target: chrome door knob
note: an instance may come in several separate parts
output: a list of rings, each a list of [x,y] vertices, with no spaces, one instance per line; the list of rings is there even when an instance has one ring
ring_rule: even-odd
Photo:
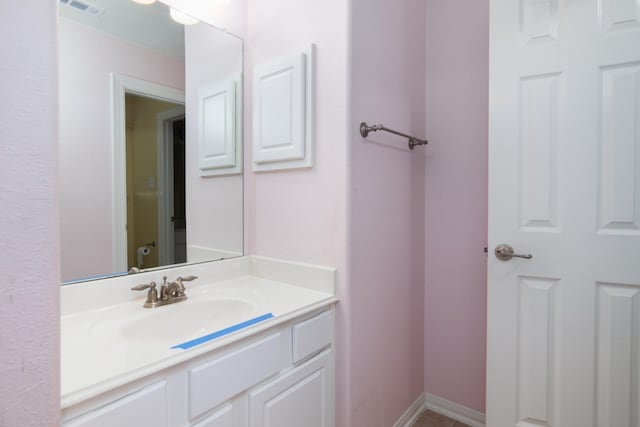
[[[521,254],[515,254],[513,249],[510,245],[506,244],[499,244],[495,249],[494,253],[497,258],[502,261],[506,261],[510,260],[514,257],[526,259],[531,259],[534,257],[530,254],[525,255]]]

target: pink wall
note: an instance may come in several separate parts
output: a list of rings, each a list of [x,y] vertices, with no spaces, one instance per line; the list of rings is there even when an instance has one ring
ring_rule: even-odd
[[[424,148],[408,149],[406,139],[380,132],[371,134],[364,140],[358,130],[359,122],[378,123],[421,137],[425,134],[424,117],[424,61],[425,55],[424,0],[405,0],[390,2],[372,2],[368,0],[353,0],[351,15],[351,105],[349,131],[351,150],[349,198],[351,202],[348,233],[350,237],[349,257],[351,264],[350,285],[352,344],[351,366],[352,386],[352,426],[392,426],[404,412],[424,391],[423,311],[424,307]]]
[[[0,304],[0,426],[59,426],[59,252],[57,183],[58,175],[56,40],[56,2],[43,2],[39,0],[28,0],[20,2],[1,2],[0,49],[0,91],[2,98],[0,105],[2,143],[0,147],[0,197],[2,216],[0,230],[0,270],[2,279]]]
[[[67,19],[61,18],[59,22],[60,64],[60,182],[62,279],[69,280],[113,272],[112,195],[112,145],[111,76],[112,72],[142,79],[174,88],[184,89],[184,64],[182,60],[155,52],[96,31]]]
[[[341,301],[338,306],[336,359],[337,425],[346,427],[351,425],[348,420],[350,377],[348,370],[349,346],[349,309],[346,266],[347,212],[347,62],[347,2],[340,0],[284,0],[276,1],[248,0],[248,34],[246,46],[245,83],[245,138],[246,222],[248,230],[248,253],[332,266],[338,269],[338,294]],[[253,66],[307,47],[311,42],[317,45],[315,120],[315,166],[309,169],[256,173],[251,172],[251,86]]]
[[[426,130],[431,143],[426,152],[426,217],[425,374],[426,391],[484,413],[485,387],[486,290],[486,258],[482,251],[487,237],[488,55],[489,1],[441,0],[427,0],[426,5],[426,51],[427,59],[426,82]]]

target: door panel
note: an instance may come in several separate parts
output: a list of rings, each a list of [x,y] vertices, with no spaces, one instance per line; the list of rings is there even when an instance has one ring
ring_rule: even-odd
[[[640,126],[640,111],[636,105],[640,100],[640,62],[601,68],[600,108],[599,169],[599,189],[598,200],[599,232],[621,235],[629,233],[640,234],[640,150],[638,150],[637,133]]]
[[[557,351],[557,320],[558,280],[544,278],[520,277],[518,285],[518,310],[519,314],[517,334],[519,338],[517,354],[518,360],[517,384],[518,402],[518,419],[525,420],[542,421],[547,425],[553,425],[554,411],[553,405],[555,370],[556,366],[555,356]]]
[[[520,119],[519,140],[520,186],[519,190],[520,208],[520,225],[524,230],[537,231],[541,230],[556,231],[558,226],[557,185],[557,126],[558,94],[560,74],[554,73],[544,75],[530,76],[520,79]]]
[[[597,377],[596,386],[597,400],[596,415],[599,426],[640,426],[640,369],[640,286],[633,286],[609,283],[598,283],[597,355],[596,373]]]

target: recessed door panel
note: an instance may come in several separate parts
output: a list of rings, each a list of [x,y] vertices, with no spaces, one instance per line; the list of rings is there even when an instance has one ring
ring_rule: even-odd
[[[597,426],[610,426],[631,427],[638,426],[640,422],[640,321],[640,286],[606,283],[599,283],[597,302],[597,386],[596,390],[597,400]]]
[[[556,40],[558,36],[557,9],[558,7],[557,0],[521,0],[521,23],[524,43],[528,45],[543,42],[551,42]]]
[[[600,156],[599,179],[599,231],[607,233],[640,233],[640,63],[605,67],[601,69],[600,110],[600,138],[599,142]]]
[[[554,381],[555,361],[557,348],[556,341],[557,310],[558,306],[557,295],[557,280],[544,278],[520,277],[518,285],[518,334],[519,338],[518,349],[518,415],[519,425],[553,426]]]
[[[520,145],[520,187],[521,225],[525,228],[542,228],[553,232],[557,226],[557,153],[558,99],[559,73],[539,76],[529,76],[520,80],[520,133],[519,137]]]
[[[599,9],[602,26],[605,31],[616,31],[621,30],[636,29],[640,28],[640,4],[635,0],[599,0]]]

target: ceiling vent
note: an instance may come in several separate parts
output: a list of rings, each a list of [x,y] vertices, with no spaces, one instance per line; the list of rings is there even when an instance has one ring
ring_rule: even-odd
[[[105,9],[101,7],[95,5],[83,0],[60,0],[60,4],[61,3],[76,10],[89,16],[98,17],[104,13]]]

